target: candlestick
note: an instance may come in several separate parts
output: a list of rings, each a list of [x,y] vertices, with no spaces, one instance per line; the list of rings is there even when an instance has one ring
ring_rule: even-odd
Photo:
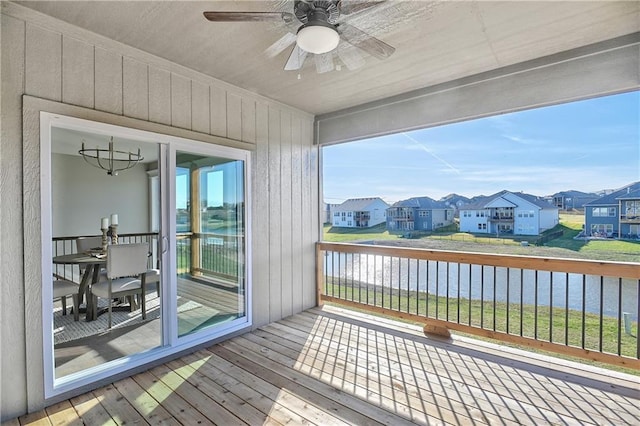
[[[111,214],[110,218],[111,224],[112,225],[118,225],[118,214]]]
[[[117,225],[118,224],[112,224],[109,229],[111,237],[111,244],[118,244]]]
[[[107,231],[107,225],[106,227],[107,221],[106,223],[107,218],[103,218],[102,221],[102,230],[101,228],[102,234],[102,252],[106,254],[108,242]]]
[[[101,229],[104,230],[108,229],[109,225],[109,220],[107,217],[103,217],[102,219],[101,217]]]

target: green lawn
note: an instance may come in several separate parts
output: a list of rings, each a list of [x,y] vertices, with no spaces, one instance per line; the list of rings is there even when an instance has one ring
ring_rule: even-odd
[[[544,246],[564,249],[582,254],[586,257],[601,260],[618,260],[636,262],[640,262],[640,242],[625,241],[617,240],[575,240],[574,237],[578,235],[581,230],[584,223],[584,217],[580,215],[568,215],[560,214],[560,224],[553,230],[562,229],[564,232],[562,236],[546,243]]]
[[[385,223],[369,228],[363,228],[359,229],[355,228],[349,228],[333,227],[330,225],[324,225],[323,232],[324,238],[323,240],[327,242],[354,242],[376,240],[397,240],[398,236],[389,233],[386,229],[386,225]]]

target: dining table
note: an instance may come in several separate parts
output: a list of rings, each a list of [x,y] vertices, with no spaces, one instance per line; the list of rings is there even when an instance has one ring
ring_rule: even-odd
[[[83,304],[83,299],[85,295],[87,296],[85,321],[91,321],[96,319],[96,311],[93,307],[93,298],[90,291],[91,285],[98,282],[100,270],[105,266],[107,261],[106,254],[89,252],[85,253],[82,252],[55,256],[52,260],[54,264],[77,265],[84,269],[78,291],[78,296],[79,304]]]

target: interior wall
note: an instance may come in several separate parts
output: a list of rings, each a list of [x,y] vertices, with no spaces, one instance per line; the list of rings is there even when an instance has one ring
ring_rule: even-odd
[[[52,235],[56,237],[94,235],[100,235],[100,219],[116,213],[119,219],[118,234],[150,232],[149,218],[149,178],[142,163],[120,174],[116,177],[107,176],[105,172],[86,163],[81,157],[63,154],[52,154]],[[96,192],[95,188],[100,188],[100,193]]]
[[[23,141],[38,136],[38,118],[28,111],[23,133],[23,95],[76,107],[89,119],[100,119],[100,112],[121,117],[117,124],[180,136],[252,150],[252,197],[253,323],[256,327],[292,314],[315,305],[315,244],[318,234],[318,152],[312,141],[313,116],[100,36],[11,3],[3,2],[1,21],[1,93],[0,186],[1,300],[11,300],[12,304],[4,304],[0,313],[1,361],[1,421],[45,406],[42,382],[42,325],[40,269],[39,174],[38,152],[25,151]]]

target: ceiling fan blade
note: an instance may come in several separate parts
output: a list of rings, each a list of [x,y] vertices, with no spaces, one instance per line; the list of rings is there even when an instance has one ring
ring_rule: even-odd
[[[334,65],[332,52],[321,54],[315,54],[314,57],[317,73],[325,73],[334,70]]]
[[[363,50],[373,56],[379,59],[385,59],[391,56],[395,52],[395,48],[380,40],[351,25],[344,23],[340,23],[337,27],[340,34],[347,42]]]
[[[286,33],[285,35],[275,42],[269,47],[265,51],[266,57],[272,58],[278,55],[296,41],[296,35],[291,33]]]
[[[234,12],[212,11],[206,11],[202,13],[206,19],[210,21],[217,22],[276,22],[283,21],[287,23],[291,22],[296,18],[292,13],[284,12]]]
[[[385,0],[379,1],[373,1],[351,0],[341,0],[338,5],[341,15],[348,15],[362,11],[379,5],[386,2]]]
[[[358,69],[365,65],[365,61],[357,48],[348,43],[341,43],[338,48],[337,51],[338,56],[345,66],[351,71]]]
[[[308,52],[301,49],[296,44],[293,49],[285,65],[284,69],[288,71],[289,70],[297,70],[301,69],[307,56]]]

